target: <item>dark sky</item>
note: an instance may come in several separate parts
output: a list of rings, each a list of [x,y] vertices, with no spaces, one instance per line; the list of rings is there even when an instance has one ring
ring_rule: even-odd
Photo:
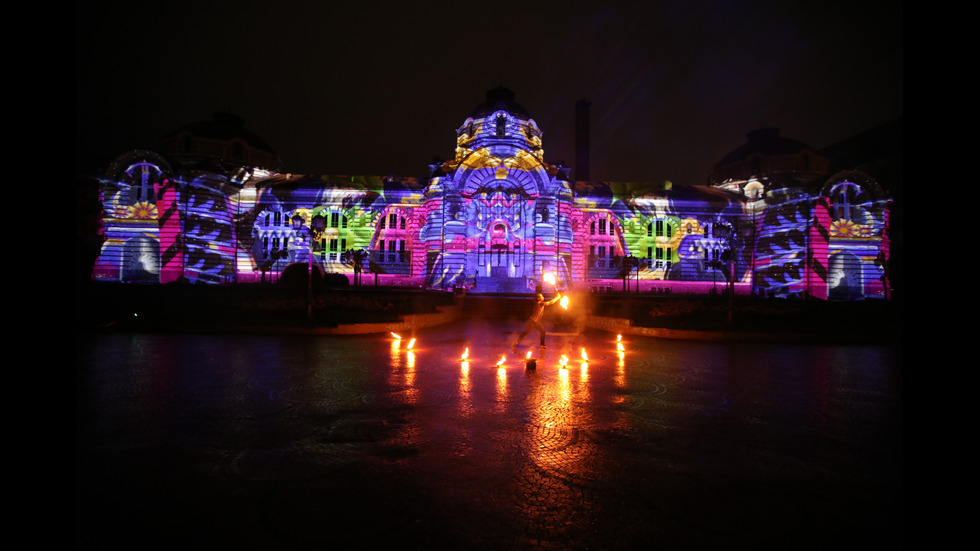
[[[662,0],[590,2],[483,2],[357,3],[295,1],[240,3],[180,0],[164,3],[77,3],[76,135],[80,157],[111,157],[137,147],[155,147],[158,138],[189,122],[208,120],[214,111],[230,111],[244,118],[246,127],[263,138],[283,157],[284,171],[298,173],[423,176],[431,157],[452,158],[456,130],[491,87],[509,87],[542,129],[546,161],[573,164],[575,101],[591,101],[591,177],[597,180],[702,184],[712,164],[744,141],[749,130],[777,126],[783,135],[820,148],[903,115],[902,2],[889,1],[839,2]]]

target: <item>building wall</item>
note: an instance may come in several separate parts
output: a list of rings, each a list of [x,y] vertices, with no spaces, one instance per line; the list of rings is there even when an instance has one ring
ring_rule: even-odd
[[[812,297],[824,299],[887,298],[889,200],[872,179],[854,170],[832,176],[817,190],[753,175],[743,180],[728,179],[716,186],[656,186],[611,182],[568,182],[566,171],[544,162],[539,129],[521,109],[509,109],[506,102],[480,110],[459,128],[455,159],[435,166],[429,179],[385,177],[281,174],[226,164],[211,171],[183,168],[154,151],[136,151],[120,156],[101,179],[105,244],[94,268],[94,280],[115,282],[224,284],[275,281],[289,264],[313,262],[322,272],[353,276],[359,266],[380,284],[445,289],[461,285],[482,292],[533,292],[547,271],[556,273],[558,288],[673,293],[714,293],[732,284],[733,291],[779,297]],[[322,234],[311,235],[309,225],[319,215],[327,221]]]
[[[612,194],[603,199],[580,195],[573,200],[566,181],[547,181],[543,190],[536,179],[520,170],[490,176],[472,171],[461,183],[443,176],[426,181],[371,178],[283,175],[254,178],[239,185],[218,174],[188,176],[164,171],[149,158],[133,160],[129,171],[139,170],[167,183],[161,198],[145,193],[146,180],[106,179],[103,185],[107,242],[98,261],[95,279],[111,281],[216,283],[274,281],[289,263],[310,261],[309,220],[318,213],[327,219],[327,227],[314,249],[313,262],[326,272],[354,274],[353,252],[363,250],[369,258],[366,270],[409,285],[440,288],[509,279],[513,291],[530,291],[547,271],[557,272],[560,287],[587,287],[592,280],[622,280],[629,256],[643,260],[631,274],[641,280],[676,280],[674,286],[683,287],[683,281],[717,280],[703,268],[682,276],[679,270],[671,276],[670,268],[701,254],[707,243],[720,250],[726,243],[703,237],[707,219],[732,216],[721,211],[735,204],[730,200],[719,206],[670,199],[668,192],[659,198],[634,198],[630,208]],[[305,227],[295,230],[290,220],[299,214]],[[670,229],[657,234],[657,225]]]
[[[887,261],[887,205],[867,201],[852,206],[827,196],[789,195],[771,201],[759,217],[733,194],[709,188],[674,188],[640,196],[578,194],[573,201],[548,195],[519,194],[519,180],[502,179],[500,187],[458,194],[444,192],[451,182],[391,181],[382,178],[275,175],[238,185],[219,174],[180,175],[148,156],[132,160],[118,178],[103,180],[103,221],[106,240],[94,271],[96,281],[220,283],[274,281],[289,263],[310,261],[308,223],[315,214],[326,216],[327,227],[314,249],[313,262],[325,272],[354,275],[353,251],[366,252],[365,274],[377,274],[381,282],[419,287],[488,286],[494,280],[510,280],[509,291],[530,293],[545,271],[557,271],[561,288],[685,293],[715,292],[724,287],[732,271],[739,291],[782,297],[803,296],[837,299],[885,297],[882,260]],[[299,213],[305,226],[296,231],[290,220]]]

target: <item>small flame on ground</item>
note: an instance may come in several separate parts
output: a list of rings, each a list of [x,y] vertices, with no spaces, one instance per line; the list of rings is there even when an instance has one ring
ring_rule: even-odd
[[[413,337],[409,342],[407,346],[407,349],[412,349],[416,341],[415,337],[414,339]]]
[[[396,339],[401,339],[401,336],[398,334],[393,332],[389,333]]]
[[[560,364],[563,368],[567,365],[568,359],[566,355],[562,355],[560,360]]]
[[[526,359],[529,360],[531,359],[531,351],[528,351],[526,355]]]
[[[496,365],[499,367],[500,366],[502,366],[506,359],[506,355],[502,355],[500,359]]]
[[[586,361],[588,361],[588,356],[585,349],[583,347],[581,350],[581,358]]]
[[[461,357],[462,360],[466,360],[468,357],[468,348],[469,347],[465,348],[464,352]]]

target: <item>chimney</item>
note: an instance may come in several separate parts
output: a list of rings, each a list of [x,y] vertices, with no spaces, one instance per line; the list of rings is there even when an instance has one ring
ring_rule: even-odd
[[[575,141],[575,181],[586,181],[590,180],[589,156],[589,116],[590,102],[584,99],[576,101]]]

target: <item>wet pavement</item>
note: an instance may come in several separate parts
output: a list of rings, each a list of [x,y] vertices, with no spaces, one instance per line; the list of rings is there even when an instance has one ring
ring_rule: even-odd
[[[524,323],[467,319],[395,339],[389,335],[335,336],[124,334],[79,335],[76,353],[76,549],[260,549],[264,550],[507,549],[821,550],[843,545],[880,549],[903,548],[902,350],[879,346],[783,345],[674,341],[625,335],[620,352],[614,333],[550,334],[546,351],[525,347],[515,356],[509,345]],[[523,356],[529,349],[537,359],[536,370],[527,370]]]

